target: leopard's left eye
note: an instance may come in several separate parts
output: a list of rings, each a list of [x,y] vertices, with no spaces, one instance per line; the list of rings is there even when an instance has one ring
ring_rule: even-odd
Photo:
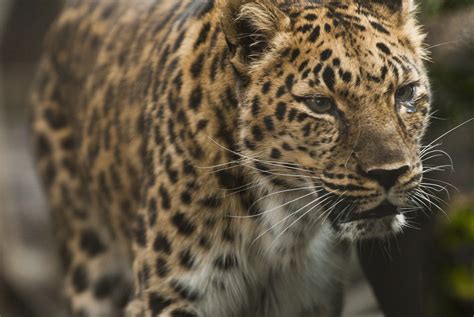
[[[334,105],[333,101],[330,98],[326,97],[314,97],[312,98],[306,98],[304,102],[308,108],[314,112],[315,112],[320,114],[328,112],[333,109]]]
[[[398,104],[408,103],[414,100],[416,88],[413,84],[410,84],[408,85],[403,86],[396,91],[395,95],[395,99]]]
[[[399,108],[397,109],[402,109],[399,107],[404,107],[406,110],[406,112],[411,114],[417,112],[417,109],[415,101],[416,91],[416,86],[413,84],[410,84],[403,86],[396,91],[395,94],[395,99],[396,103]]]

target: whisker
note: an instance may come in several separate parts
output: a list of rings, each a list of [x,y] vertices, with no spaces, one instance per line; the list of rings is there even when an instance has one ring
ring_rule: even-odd
[[[291,227],[305,216],[310,212],[319,206],[320,204],[328,199],[330,199],[330,197],[328,197],[322,201],[319,202],[315,205],[310,208],[306,211],[289,225],[282,231],[277,235],[270,245],[270,247],[272,246],[275,241],[287,231]],[[299,209],[297,212],[291,213],[294,214],[295,214],[300,211]]]
[[[202,169],[213,169],[217,167],[220,167],[232,164],[238,164],[239,162],[240,161],[244,159],[245,158],[239,158],[239,159],[223,163],[214,165],[205,166],[193,165],[195,168]]]
[[[286,216],[282,219],[263,232],[258,236],[255,238],[251,245],[253,245],[256,241],[267,233],[275,228],[281,223],[285,221],[289,218],[296,214],[300,211],[312,204],[319,201],[321,199],[325,197],[327,197],[324,199],[328,199],[329,193],[326,194],[320,197],[318,197],[302,207]]]
[[[255,181],[253,182],[248,183],[250,184],[243,185],[233,189],[219,188],[221,190],[226,191],[230,191],[229,193],[225,193],[227,194],[223,197],[230,197],[233,195],[235,195],[245,191],[249,190],[253,188],[256,188],[261,186],[261,182],[259,181]]]
[[[463,126],[469,123],[474,120],[474,118],[471,118],[467,120],[449,130],[438,137],[429,143],[428,146],[431,145],[436,142],[443,138],[447,135],[458,129]]]
[[[432,45],[427,47],[428,50],[438,47],[452,44],[456,44],[460,42],[457,40],[453,40],[455,41],[449,41],[436,44]]]
[[[447,182],[441,180],[430,178],[423,176],[424,181],[425,180],[434,181],[444,184],[453,189],[457,191],[458,192],[460,192],[460,190],[455,186]]]
[[[238,216],[234,216],[230,215],[227,217],[238,218],[252,218],[261,216],[261,215],[269,213],[275,210],[297,201],[304,198],[317,193],[319,191],[314,191],[316,192],[311,192],[309,193],[294,199],[277,206],[270,209],[254,215]],[[255,205],[258,201],[256,201],[249,207],[249,211]],[[267,197],[272,195],[268,195],[263,197],[259,198],[259,200],[265,199]],[[300,189],[292,189],[291,191],[302,190]],[[276,193],[271,193],[273,194],[277,194],[278,192]]]
[[[220,144],[212,138],[209,136],[207,136],[211,141],[221,148],[231,153],[250,160],[259,162],[265,164],[270,165],[274,165],[287,168],[290,169],[296,169],[295,167],[287,166],[282,163],[281,164],[271,163],[271,161],[266,161],[259,159],[253,158],[245,155],[241,153],[236,152],[225,147]],[[311,174],[311,171],[304,169],[298,168],[298,170],[301,170],[305,172],[310,172]],[[294,163],[289,163],[292,164]]]

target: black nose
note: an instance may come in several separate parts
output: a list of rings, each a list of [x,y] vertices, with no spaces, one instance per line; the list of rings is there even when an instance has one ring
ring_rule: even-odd
[[[406,165],[396,169],[387,170],[385,169],[377,169],[371,170],[367,172],[368,177],[373,179],[375,180],[388,191],[390,188],[394,186],[400,176],[401,176],[409,170],[409,167]]]

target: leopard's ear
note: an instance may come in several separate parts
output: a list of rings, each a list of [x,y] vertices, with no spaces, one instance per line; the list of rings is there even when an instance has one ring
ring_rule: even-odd
[[[276,6],[272,0],[227,0],[226,4],[223,11],[222,24],[223,30],[232,56],[235,62],[246,64],[257,59],[268,49],[271,44],[272,39],[280,32],[288,28],[290,24],[290,19]]]
[[[413,15],[413,13],[416,9],[416,5],[414,0],[356,0],[361,4],[372,9],[374,11],[380,15],[389,19],[397,19],[400,23],[404,23],[410,19]]]

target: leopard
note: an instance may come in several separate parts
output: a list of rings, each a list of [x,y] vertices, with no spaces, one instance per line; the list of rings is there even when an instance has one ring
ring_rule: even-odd
[[[188,0],[182,1],[134,0],[73,1],[68,1],[46,37],[33,93],[31,126],[36,163],[50,207],[69,310],[73,316],[159,316],[163,317],[224,316],[340,316],[343,305],[343,295],[351,249],[357,241],[400,234],[410,221],[405,211],[422,180],[422,138],[429,123],[431,95],[425,61],[429,58],[414,0]]]

